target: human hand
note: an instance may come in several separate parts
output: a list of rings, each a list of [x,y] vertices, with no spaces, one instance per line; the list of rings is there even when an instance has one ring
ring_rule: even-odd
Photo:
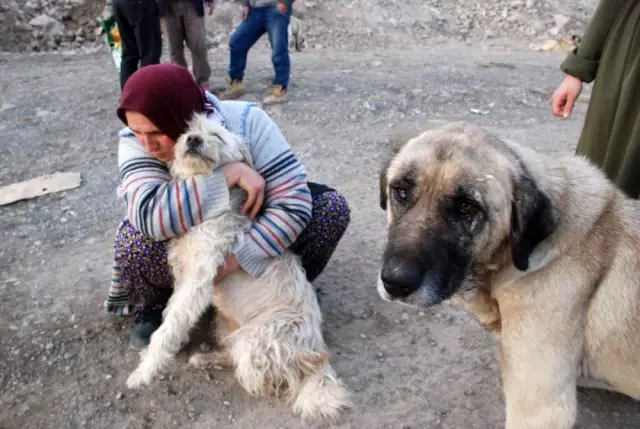
[[[226,256],[223,264],[218,267],[216,275],[214,279],[214,285],[218,284],[224,280],[228,276],[239,270],[241,268],[234,254],[231,253]]]
[[[278,2],[277,5],[277,9],[281,15],[285,15],[286,14],[288,9],[286,4],[282,2]]]
[[[557,88],[552,97],[552,111],[554,115],[559,117],[568,118],[571,114],[576,100],[579,96],[582,90],[582,84],[581,80],[573,76],[567,74],[565,78],[558,88]]]
[[[168,40],[168,36],[166,20],[167,19],[163,18],[160,21],[161,29],[161,33],[164,40]]]
[[[248,16],[249,12],[249,6],[243,6],[242,11],[242,20],[246,20]]]
[[[245,163],[237,162],[223,165],[223,170],[229,188],[234,186],[238,186],[247,192],[247,199],[241,210],[242,215],[249,213],[249,217],[252,221],[261,209],[264,201],[264,193],[265,181],[263,177]]]

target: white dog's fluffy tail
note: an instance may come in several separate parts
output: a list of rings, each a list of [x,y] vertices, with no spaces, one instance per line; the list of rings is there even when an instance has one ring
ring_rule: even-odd
[[[319,419],[336,420],[340,415],[341,411],[352,406],[351,394],[342,381],[337,378],[334,371],[329,362],[325,362],[323,366],[315,373],[307,377],[301,386],[297,396],[293,405],[294,412],[299,413],[304,420],[315,420]]]
[[[294,412],[300,414],[303,420],[332,419],[338,418],[341,410],[351,406],[349,391],[337,377],[329,362],[330,354],[324,350],[324,344],[315,344],[311,348],[305,347],[301,350],[300,344],[275,340],[273,330],[278,331],[282,335],[282,326],[263,325],[253,329],[245,326],[232,334],[234,338],[231,352],[236,368],[235,374],[238,381],[248,393],[258,397],[271,395],[287,397],[287,402],[293,402]],[[283,337],[291,339],[295,335],[286,335]]]

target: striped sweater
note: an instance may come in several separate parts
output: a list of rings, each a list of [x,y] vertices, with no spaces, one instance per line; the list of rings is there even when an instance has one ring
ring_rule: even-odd
[[[311,220],[311,198],[305,169],[299,162],[278,127],[263,110],[251,103],[239,101],[221,101],[207,92],[208,105],[212,107],[211,120],[218,120],[231,131],[243,137],[248,144],[256,169],[265,179],[265,201],[262,212],[254,219],[253,227],[242,240],[237,243],[233,251],[241,267],[252,276],[259,276],[266,268],[273,257],[280,254],[293,243]],[[159,241],[169,239],[212,217],[230,209],[229,192],[222,168],[207,176],[200,176],[184,180],[171,180],[167,164],[157,160],[147,153],[128,127],[120,132],[118,161],[121,182],[117,192],[125,204],[126,216],[132,225],[142,233]]]

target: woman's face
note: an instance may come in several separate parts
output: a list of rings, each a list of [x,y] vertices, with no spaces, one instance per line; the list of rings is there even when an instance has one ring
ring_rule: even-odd
[[[146,151],[159,161],[166,162],[173,160],[174,156],[174,147],[176,142],[164,134],[145,116],[137,112],[127,111],[125,114],[129,128],[134,132],[139,141],[143,144]]]

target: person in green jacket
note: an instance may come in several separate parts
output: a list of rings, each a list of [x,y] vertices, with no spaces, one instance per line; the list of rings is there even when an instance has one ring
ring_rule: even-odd
[[[582,84],[594,81],[591,98],[576,153],[585,156],[599,167],[620,188],[632,198],[640,198],[640,0],[601,0],[577,48],[572,51],[559,67],[567,75],[552,97],[552,111],[554,115],[565,118],[570,117],[575,102],[582,90]]]

